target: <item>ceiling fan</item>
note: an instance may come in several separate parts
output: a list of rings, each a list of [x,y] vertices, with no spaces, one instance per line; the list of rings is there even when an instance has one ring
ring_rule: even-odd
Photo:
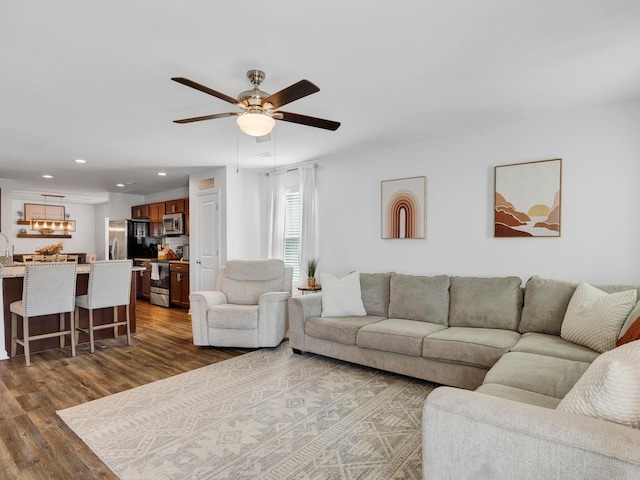
[[[229,112],[177,120],[173,122],[182,124],[233,116],[237,116],[237,123],[242,131],[254,137],[262,137],[269,134],[275,125],[275,120],[279,120],[319,128],[335,131],[339,128],[340,122],[333,121],[279,110],[282,106],[319,91],[318,87],[307,80],[302,80],[274,94],[270,94],[260,90],[259,86],[265,77],[265,72],[258,70],[249,70],[246,75],[254,88],[243,92],[235,98],[222,93],[183,77],[173,77],[172,80],[218,98],[239,107],[243,111],[237,112]]]

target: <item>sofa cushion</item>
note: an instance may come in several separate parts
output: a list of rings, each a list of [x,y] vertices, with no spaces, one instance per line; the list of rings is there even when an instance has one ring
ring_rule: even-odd
[[[558,398],[537,393],[509,386],[505,385],[490,383],[492,384],[484,384],[474,391],[481,393],[499,397],[523,403],[540,406],[546,408],[555,409],[560,402]]]
[[[384,317],[388,317],[388,313],[390,298],[390,281],[392,273],[380,273],[376,274],[360,273],[361,297],[366,311],[368,315],[372,315]]]
[[[529,332],[522,335],[514,347],[510,348],[512,352],[521,352],[532,353],[560,358],[585,362],[591,362],[601,354],[586,347],[575,344],[562,339],[560,336]]]
[[[449,308],[449,277],[445,275],[435,276],[421,276],[401,275],[393,273],[390,280],[390,293],[389,318],[396,318],[429,322],[448,326]]]
[[[561,329],[561,337],[566,340],[590,348],[599,352],[604,352],[614,348],[622,326],[636,302],[637,295],[636,290],[629,290],[612,294],[608,294],[597,288],[583,282],[576,289],[569,303]]]
[[[224,304],[211,306],[207,312],[207,323],[209,327],[223,329],[249,330],[257,328],[258,315],[259,309],[258,305],[246,305]]]
[[[636,428],[640,428],[640,366],[640,342],[636,341],[607,352],[594,361],[585,373],[559,404],[558,410],[586,415],[605,420],[630,426]]]
[[[473,327],[509,330],[517,331],[523,302],[523,295],[520,278],[516,277],[485,278],[473,277],[451,277],[449,325],[453,327]]]
[[[536,276],[532,276],[526,283],[524,297],[524,304],[522,312],[522,317],[519,327],[520,333],[534,332],[555,335],[560,335],[561,326],[570,300],[577,286],[576,283],[547,279]]]
[[[358,331],[364,326],[384,320],[384,317],[370,316],[347,316],[345,317],[311,317],[304,323],[304,330],[307,335],[317,338],[348,345],[355,345]]]
[[[567,394],[587,369],[591,363],[522,352],[509,352],[502,356],[486,375],[483,384],[501,384],[561,399]]]
[[[322,311],[321,316],[326,317],[359,316],[363,316],[367,314],[362,301],[361,294],[360,275],[358,272],[354,272],[340,279],[326,272],[322,272],[320,276],[323,290],[322,297]]]
[[[402,319],[388,319],[362,327],[358,332],[356,343],[359,347],[385,351],[398,353],[420,357],[422,354],[423,340],[426,335],[445,329],[445,326],[426,322]]]
[[[256,260],[229,260],[225,266],[221,283],[221,291],[225,293],[229,303],[251,305],[258,304],[259,298],[263,293],[286,291],[283,285],[284,281],[284,272],[285,266],[283,260],[273,259],[260,259]]]
[[[465,327],[450,327],[444,330],[428,335],[423,342],[422,356],[426,358],[489,368],[493,366],[500,357],[515,345],[520,335],[516,332],[509,330],[489,329]]]

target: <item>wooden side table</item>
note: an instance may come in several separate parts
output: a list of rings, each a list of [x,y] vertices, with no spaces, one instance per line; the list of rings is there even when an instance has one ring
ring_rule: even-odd
[[[322,286],[321,285],[317,285],[313,287],[305,286],[298,286],[297,289],[302,292],[303,295],[308,292],[314,293],[313,292],[321,291],[322,290]]]

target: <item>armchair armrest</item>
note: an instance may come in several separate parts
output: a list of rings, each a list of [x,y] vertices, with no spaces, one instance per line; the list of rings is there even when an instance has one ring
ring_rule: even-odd
[[[226,295],[218,291],[197,291],[191,293],[189,297],[190,303],[193,338],[194,345],[210,345],[208,340],[207,317],[207,312],[210,307],[215,305],[228,303]]]
[[[258,304],[259,306],[258,319],[258,345],[263,346],[275,346],[279,344],[286,333],[288,326],[288,318],[287,301],[290,296],[290,292],[271,292],[260,295]]]
[[[625,426],[581,415],[567,413],[479,393],[448,387],[439,387],[428,396],[423,410],[423,476],[429,480],[490,478],[495,479],[593,479],[608,478],[625,479],[640,478],[640,430]]]
[[[289,317],[289,327],[290,343],[293,349],[301,351],[305,351],[304,338],[305,338],[304,327],[308,318],[321,315],[322,311],[322,293],[315,293],[313,294],[303,295],[292,297],[288,301]]]

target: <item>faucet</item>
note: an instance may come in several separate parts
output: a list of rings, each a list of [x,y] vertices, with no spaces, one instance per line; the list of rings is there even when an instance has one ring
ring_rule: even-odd
[[[9,257],[10,255],[10,243],[9,239],[6,235],[1,232],[0,231],[0,236],[2,236],[5,240],[6,242],[5,257]]]

